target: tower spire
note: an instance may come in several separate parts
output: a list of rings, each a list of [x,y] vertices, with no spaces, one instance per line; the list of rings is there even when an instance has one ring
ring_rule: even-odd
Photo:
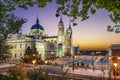
[[[60,23],[63,23],[62,18],[62,14],[60,17]]]
[[[71,23],[69,23],[69,29],[71,29]]]
[[[38,14],[37,16],[36,23],[39,23]]]

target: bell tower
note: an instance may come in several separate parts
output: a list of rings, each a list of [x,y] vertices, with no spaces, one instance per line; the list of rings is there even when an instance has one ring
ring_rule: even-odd
[[[58,43],[63,43],[64,31],[64,25],[62,20],[62,16],[60,19],[60,21],[58,25]]]
[[[64,55],[67,56],[71,56],[72,54],[72,29],[70,23],[69,26],[66,31],[65,42],[65,49],[64,52],[65,50]]]
[[[63,51],[64,39],[64,24],[62,20],[62,16],[61,15],[60,21],[58,25],[58,51],[57,56],[60,57],[65,56],[63,55]]]

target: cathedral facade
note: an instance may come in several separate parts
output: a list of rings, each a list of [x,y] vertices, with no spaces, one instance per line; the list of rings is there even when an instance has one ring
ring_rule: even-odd
[[[73,48],[72,45],[72,29],[70,23],[69,26],[65,32],[64,28],[64,24],[61,16],[59,23],[58,24],[58,34],[55,36],[49,36],[45,34],[45,32],[44,27],[39,24],[39,20],[37,17],[36,22],[33,26],[32,26],[30,31],[28,35],[22,34],[18,35],[16,40],[7,40],[7,44],[13,47],[10,49],[11,57],[12,59],[16,59],[24,56],[25,52],[25,50],[29,47],[33,47],[31,46],[35,45],[35,47],[42,60],[45,60],[46,58],[55,57],[59,57],[68,56],[72,55],[73,50],[71,49]]]

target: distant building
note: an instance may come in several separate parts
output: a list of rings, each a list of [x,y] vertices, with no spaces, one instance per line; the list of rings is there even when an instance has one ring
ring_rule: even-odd
[[[10,49],[11,57],[13,59],[20,58],[18,57],[23,57],[24,53],[25,55],[25,51],[28,47],[32,47],[34,44],[36,48],[38,53],[41,57],[42,60],[45,60],[46,58],[55,57],[59,57],[68,56],[72,55],[72,29],[70,23],[69,26],[66,31],[65,33],[64,28],[64,24],[62,20],[62,16],[60,19],[60,21],[58,25],[58,34],[55,36],[49,36],[45,34],[45,32],[44,27],[39,24],[39,21],[37,17],[36,22],[33,26],[32,26],[29,34],[28,35],[22,34],[18,35],[16,40],[7,40],[6,42],[14,48]],[[52,32],[52,27],[51,30]]]
[[[109,51],[109,55],[114,56],[120,56],[120,44],[112,44],[111,46],[110,44]]]
[[[80,49],[79,45],[74,47],[73,46],[73,51],[74,55],[79,55],[80,53]]]
[[[81,49],[80,54],[85,55],[93,55],[90,53],[94,53],[94,55],[97,55],[95,56],[100,55],[107,55],[108,53],[108,51],[106,50],[82,50]]]
[[[108,50],[109,54],[108,52],[108,57],[110,69],[111,70],[113,71],[113,74],[117,72],[117,74],[120,74],[120,44],[114,44],[110,45],[110,46]],[[114,65],[117,64],[116,66]]]

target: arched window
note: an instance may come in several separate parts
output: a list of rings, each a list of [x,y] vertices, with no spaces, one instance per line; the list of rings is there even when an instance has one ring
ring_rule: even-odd
[[[22,56],[22,53],[20,53],[20,56]]]
[[[15,57],[16,59],[17,55],[15,52]]]

